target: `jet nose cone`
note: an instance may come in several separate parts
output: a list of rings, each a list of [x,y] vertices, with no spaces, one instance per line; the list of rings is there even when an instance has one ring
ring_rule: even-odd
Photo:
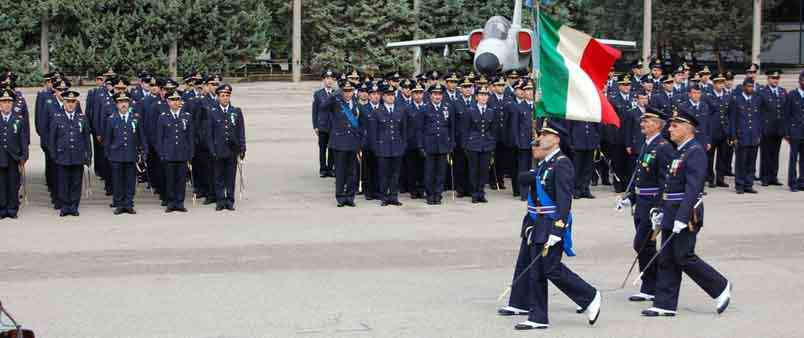
[[[477,56],[475,60],[475,67],[477,71],[486,75],[492,75],[496,73],[500,66],[500,62],[496,55],[488,52],[484,52]]]

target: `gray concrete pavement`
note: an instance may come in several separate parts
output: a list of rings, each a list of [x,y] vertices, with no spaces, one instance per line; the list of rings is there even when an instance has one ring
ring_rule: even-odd
[[[81,218],[60,218],[48,207],[38,143],[32,146],[29,171],[31,203],[24,207],[19,220],[0,220],[0,300],[41,337],[512,337],[533,336],[580,337],[804,337],[801,326],[804,250],[804,193],[791,193],[782,187],[758,187],[760,195],[737,195],[731,190],[711,190],[706,199],[706,225],[699,238],[698,251],[702,257],[726,275],[735,285],[733,305],[722,316],[715,315],[713,301],[685,277],[678,318],[651,319],[638,316],[645,305],[625,301],[635,287],[617,290],[633,257],[630,245],[634,227],[627,215],[613,212],[614,196],[605,186],[592,189],[598,199],[576,201],[575,245],[579,255],[564,262],[604,292],[601,320],[596,327],[590,329],[569,300],[551,286],[551,328],[546,332],[514,332],[515,319],[495,316],[498,295],[510,281],[525,205],[510,196],[510,190],[489,193],[490,204],[476,206],[463,199],[432,207],[403,197],[404,207],[391,208],[358,198],[358,208],[335,208],[333,179],[318,178],[316,143],[310,123],[310,96],[317,84],[256,83],[236,85],[233,100],[246,114],[248,149],[246,173],[248,189],[236,212],[215,212],[213,207],[197,205],[186,214],[164,214],[155,197],[139,189],[136,204],[139,215],[113,216],[106,197],[99,194],[100,182],[94,181],[95,193],[81,203]],[[783,173],[786,168],[787,145],[783,145]],[[26,90],[31,105],[35,95]]]

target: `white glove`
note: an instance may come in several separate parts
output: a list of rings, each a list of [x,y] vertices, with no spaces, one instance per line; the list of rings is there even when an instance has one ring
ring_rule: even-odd
[[[562,240],[561,237],[553,235],[550,235],[546,244],[549,247],[551,247]]]
[[[652,230],[657,230],[661,225],[663,218],[663,213],[658,210],[657,208],[654,208],[650,210],[650,214],[652,226]]]
[[[683,229],[687,228],[687,224],[684,223],[680,221],[676,220],[674,223],[673,229],[672,231],[677,234],[680,233]]]
[[[630,199],[626,197],[627,198],[619,198],[616,205],[615,210],[619,212],[620,212],[625,208],[631,205],[631,203]]]

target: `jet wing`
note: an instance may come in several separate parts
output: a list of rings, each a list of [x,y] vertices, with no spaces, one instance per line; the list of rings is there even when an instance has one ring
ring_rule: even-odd
[[[454,44],[468,43],[469,35],[464,35],[462,36],[456,36],[416,40],[397,42],[393,42],[386,44],[386,48],[420,47],[429,46],[440,46]],[[615,40],[607,39],[595,39],[600,42],[611,46],[620,47],[636,47],[636,42],[634,41]]]
[[[386,48],[416,47],[429,46],[440,46],[452,44],[463,44],[467,43],[469,39],[469,35],[465,35],[461,36],[456,36],[426,39],[415,40],[398,42],[393,42],[386,44]]]

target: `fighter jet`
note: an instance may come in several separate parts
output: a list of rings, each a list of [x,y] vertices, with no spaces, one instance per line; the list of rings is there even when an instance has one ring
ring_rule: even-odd
[[[511,21],[501,16],[494,16],[488,19],[483,28],[474,30],[468,35],[387,43],[386,48],[437,46],[445,46],[445,55],[448,51],[448,45],[457,44],[467,44],[470,52],[474,54],[473,64],[477,72],[489,75],[494,74],[499,71],[506,71],[514,69],[526,69],[530,61],[530,56],[532,48],[532,30],[524,29],[521,24],[522,20],[522,0],[515,0],[513,17]],[[636,43],[632,41],[597,39],[599,42],[614,46],[635,47]]]

